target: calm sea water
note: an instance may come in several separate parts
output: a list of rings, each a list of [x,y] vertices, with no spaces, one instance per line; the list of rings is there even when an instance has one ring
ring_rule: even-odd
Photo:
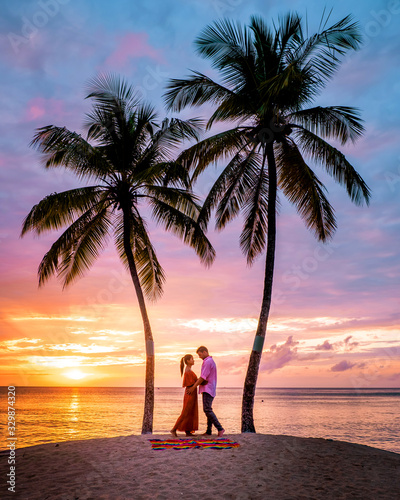
[[[366,389],[362,390],[340,389],[267,389],[259,388],[256,393],[254,414],[256,430],[261,433],[328,438],[364,444],[400,453],[399,431],[400,427],[399,405],[400,401],[400,389]],[[70,388],[16,387],[16,432],[19,448],[44,443],[135,434],[140,434],[144,395],[144,390],[139,388]],[[167,433],[181,412],[183,388],[161,388],[156,390],[153,433]],[[220,388],[214,403],[214,410],[228,433],[240,433],[240,422],[242,389],[230,388]],[[1,387],[0,392],[1,403],[0,422],[1,438],[0,449],[6,449],[7,397],[7,388]],[[205,430],[205,417],[199,410],[200,430]]]

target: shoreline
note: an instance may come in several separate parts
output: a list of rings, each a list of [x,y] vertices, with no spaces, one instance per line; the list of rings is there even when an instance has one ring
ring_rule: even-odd
[[[169,450],[152,450],[149,439],[172,439],[171,434],[148,434],[43,444],[16,449],[16,493],[7,492],[6,475],[10,467],[6,462],[7,452],[0,452],[1,476],[0,497],[5,498],[78,500],[101,499],[120,500],[127,499],[143,500],[152,499],[174,500],[188,495],[194,499],[210,500],[221,499],[318,499],[359,498],[375,500],[400,498],[400,454],[363,445],[319,438],[303,438],[284,435],[256,434],[226,434],[225,437],[240,444],[239,448],[221,450],[207,449]],[[185,439],[182,434],[177,438]]]

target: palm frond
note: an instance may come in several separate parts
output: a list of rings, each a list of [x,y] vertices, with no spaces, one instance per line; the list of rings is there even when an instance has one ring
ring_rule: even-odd
[[[290,55],[293,51],[293,50],[303,39],[302,19],[296,12],[290,12],[286,15],[278,18],[278,26],[276,29],[276,40],[274,48],[274,52],[279,53],[279,62],[281,67],[283,68],[290,62]]]
[[[357,205],[361,205],[364,201],[368,206],[371,193],[370,189],[362,178],[342,153],[312,132],[303,128],[295,129],[294,134],[305,155],[307,155],[322,166],[338,183],[344,186],[351,200]]]
[[[170,79],[167,85],[167,90],[164,94],[164,98],[167,108],[174,111],[180,111],[188,106],[200,106],[206,103],[212,103],[216,104],[221,102],[225,99],[233,94],[231,90],[215,82],[210,78],[199,72],[193,71],[191,75],[185,79]]]
[[[91,98],[105,109],[110,109],[118,110],[124,114],[126,109],[129,109],[135,107],[141,102],[138,94],[135,90],[133,86],[129,85],[126,80],[112,73],[105,73],[99,75],[96,77],[89,80],[87,84],[87,94],[86,99]]]
[[[258,170],[258,175],[253,177],[253,184],[247,191],[247,197],[243,206],[243,214],[245,222],[240,238],[240,246],[243,252],[246,256],[248,265],[252,265],[256,257],[265,249],[266,239],[266,233],[268,225],[268,175],[266,169],[262,168]]]
[[[237,93],[248,87],[256,90],[258,81],[255,77],[256,61],[256,55],[250,30],[245,26],[227,19],[223,19],[215,22],[205,28],[195,42],[198,53],[203,57],[211,59],[213,67],[218,69],[222,76],[222,82]]]
[[[186,215],[192,218],[197,218],[201,206],[198,203],[198,198],[191,192],[187,190],[164,186],[150,185],[146,187],[146,197],[161,201],[182,212]]]
[[[97,205],[106,198],[106,193],[103,187],[97,186],[89,186],[52,194],[47,196],[34,206],[24,220],[22,228],[21,237],[29,231],[34,231],[37,235],[53,230],[57,230],[68,224],[72,223],[81,215],[89,210],[94,210]]]
[[[233,94],[229,96],[221,102],[208,120],[206,129],[209,130],[215,122],[228,121],[235,121],[238,125],[254,118],[259,110],[258,106],[254,106],[252,101],[247,94],[237,93],[239,94]]]
[[[171,150],[182,143],[184,141],[193,139],[198,141],[200,137],[200,132],[203,127],[203,122],[201,119],[195,118],[183,120],[176,118],[167,119],[166,117],[161,124],[159,130],[153,135],[152,140],[151,147],[161,149],[167,148]]]
[[[323,107],[319,106],[317,107],[301,110],[291,113],[287,116],[287,120],[291,120],[300,125],[314,134],[327,138],[339,139],[343,145],[350,140],[354,143],[363,133],[365,129],[362,124],[363,120],[360,118],[360,114],[358,109],[352,107],[340,106],[335,106]]]
[[[93,107],[93,110],[86,115],[86,119],[84,123],[84,127],[87,131],[87,140],[99,141],[102,144],[106,144],[110,142],[110,138],[115,137],[116,121],[111,114],[102,109],[99,105],[98,107]]]
[[[98,257],[101,251],[105,248],[109,231],[112,227],[112,221],[108,209],[105,208],[95,214],[91,220],[86,223],[77,241],[75,241],[69,252],[64,254],[63,259],[59,266],[58,273],[59,277],[63,279],[64,283],[64,288],[83,275],[93,264]]]
[[[127,118],[134,117],[134,128],[140,131],[149,126],[149,125],[154,126],[157,118],[157,114],[155,108],[152,104],[148,103],[141,103],[134,107],[130,109],[131,114],[127,114]],[[147,128],[147,131],[151,137],[152,134],[152,128]]]
[[[141,153],[137,160],[135,172],[141,177],[154,173],[157,168],[160,174],[158,178],[165,177],[163,170],[164,166],[171,165],[176,165],[181,162],[175,160],[177,152],[177,148],[186,140],[194,139],[198,140],[203,121],[196,118],[184,120],[174,118],[163,120],[160,127],[154,132],[146,147]],[[184,174],[183,167],[180,171]],[[179,172],[175,168],[175,173]]]
[[[193,248],[203,264],[210,266],[215,258],[215,251],[198,222],[181,211],[158,199],[152,198],[150,201],[153,216],[156,222],[163,225],[166,230],[170,231],[181,239],[184,243],[189,245]]]
[[[92,265],[100,250],[104,248],[107,234],[110,227],[110,221],[107,207],[97,211],[89,209],[74,221],[61,235],[53,244],[50,249],[43,258],[38,268],[39,286],[44,285],[47,280],[55,274],[64,280],[64,287],[80,276]]]
[[[131,215],[132,219],[130,235],[130,242],[140,283],[146,297],[152,301],[156,301],[163,294],[163,287],[166,277],[163,269],[159,262],[154,248],[149,237],[147,227],[144,220],[137,211],[133,211]],[[129,270],[129,265],[125,251],[124,240],[124,219],[122,214],[117,216],[114,234],[115,244],[120,258],[127,269]]]
[[[229,163],[214,185],[221,194],[216,213],[216,228],[219,230],[223,229],[225,225],[236,217],[245,204],[250,192],[256,184],[261,170],[261,157],[256,151],[257,145],[253,145],[252,149],[237,153]],[[201,221],[203,217],[203,210],[208,209],[211,198],[207,197],[199,216]]]
[[[265,116],[271,115],[271,111],[277,109],[281,113],[287,110],[297,109],[303,104],[309,100],[312,93],[310,89],[310,76],[296,64],[294,63],[288,65],[277,74],[262,82],[259,87],[260,99],[260,103],[259,114]]]
[[[243,127],[236,127],[236,128],[228,130],[205,139],[190,147],[185,150],[178,156],[177,161],[183,164],[188,170],[193,172],[192,180],[195,181],[208,165],[214,164],[221,159],[228,159],[238,151],[246,147],[252,141],[247,135],[248,128]]]
[[[48,126],[38,129],[30,145],[34,147],[39,151],[44,154],[44,163],[46,168],[62,166],[74,172],[80,178],[100,178],[108,174],[111,170],[110,166],[104,157],[98,149],[92,146],[78,134],[70,131],[64,127]]]
[[[126,117],[126,123],[124,123],[125,137],[126,141],[131,143],[129,151],[137,157],[139,152],[144,151],[148,144],[152,142],[154,135],[154,130],[158,128],[157,119],[157,114],[154,107],[150,104],[142,103],[133,110],[130,110]]]
[[[299,43],[294,57],[302,64],[302,67],[307,67],[313,70],[316,81],[316,85],[323,87],[337,70],[341,63],[341,58],[348,50],[357,50],[361,44],[361,36],[358,23],[354,22],[351,16],[347,16],[331,26]]]
[[[247,29],[240,24],[227,19],[222,19],[213,23],[205,28],[200,35],[196,38],[195,43],[197,51],[203,57],[212,59],[214,67],[224,70],[227,62],[236,59],[244,59],[253,51],[250,33]]]
[[[150,184],[154,184],[159,181],[159,185],[166,187],[181,188],[186,190],[191,188],[192,183],[190,178],[188,169],[179,161],[171,161],[169,162],[161,162],[156,165],[155,169],[158,173],[154,176],[154,180]]]
[[[274,36],[271,29],[266,25],[263,19],[259,16],[252,16],[250,22],[250,29],[252,30],[254,39],[254,47],[257,55],[256,60],[256,73],[259,77],[260,81],[265,81],[272,74],[276,74],[279,67],[279,57],[274,46]]]
[[[319,240],[324,241],[332,236],[336,228],[336,223],[333,209],[325,195],[325,189],[323,185],[306,163],[296,145],[290,140],[284,140],[280,143],[277,143],[275,147],[278,177],[278,186],[283,192],[288,199],[296,208],[300,216],[305,222],[307,227],[313,231]]]

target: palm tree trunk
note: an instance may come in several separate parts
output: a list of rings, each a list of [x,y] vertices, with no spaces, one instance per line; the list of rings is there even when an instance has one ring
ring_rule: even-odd
[[[153,427],[154,397],[154,374],[155,370],[154,349],[154,343],[150,324],[145,303],[143,292],[140,283],[131,246],[130,231],[131,222],[130,215],[130,210],[127,208],[123,208],[124,218],[124,250],[127,257],[130,272],[138,300],[144,327],[146,350],[146,364],[145,387],[145,391],[144,412],[142,426],[142,434],[147,434],[152,433]]]
[[[268,214],[267,247],[263,296],[258,325],[245,380],[242,403],[242,416],[241,433],[250,432],[255,433],[253,412],[255,392],[263,346],[265,338],[271,302],[273,279],[276,241],[276,213],[277,179],[276,166],[273,147],[273,142],[266,145],[265,152],[268,162],[269,185],[268,188]]]

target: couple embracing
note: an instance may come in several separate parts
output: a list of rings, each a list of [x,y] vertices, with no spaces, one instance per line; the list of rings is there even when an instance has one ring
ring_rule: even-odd
[[[215,426],[218,432],[218,437],[222,437],[225,432],[212,409],[212,403],[216,395],[217,373],[216,365],[212,357],[209,354],[207,347],[201,346],[196,351],[200,359],[203,360],[200,377],[198,378],[192,370],[194,363],[193,355],[187,354],[181,360],[181,375],[184,375],[182,387],[186,387],[181,415],[180,415],[171,431],[172,435],[177,436],[177,431],[184,431],[188,437],[194,434],[192,433],[198,429],[198,415],[197,388],[199,385],[199,393],[202,394],[203,410],[207,418],[207,428],[204,435],[212,435],[212,425]]]

